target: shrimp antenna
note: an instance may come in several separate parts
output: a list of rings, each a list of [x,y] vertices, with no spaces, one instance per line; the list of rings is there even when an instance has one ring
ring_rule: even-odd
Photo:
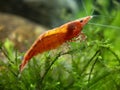
[[[98,24],[89,22],[88,24],[99,26],[106,27],[107,28],[111,28],[120,30],[120,27],[116,26],[112,26],[108,25]]]
[[[105,17],[109,18],[107,17],[111,18],[115,18],[111,16],[101,15],[91,15],[94,17],[102,17],[107,18]]]

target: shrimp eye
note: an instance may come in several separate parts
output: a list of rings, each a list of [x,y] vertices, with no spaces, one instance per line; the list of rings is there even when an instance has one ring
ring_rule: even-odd
[[[81,24],[83,21],[84,20],[80,20]]]

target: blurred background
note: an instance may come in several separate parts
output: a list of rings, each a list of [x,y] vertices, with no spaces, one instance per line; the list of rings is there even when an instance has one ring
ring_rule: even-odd
[[[119,90],[120,86],[120,45],[119,47],[120,41],[120,0],[0,0],[0,90],[60,90]],[[80,43],[79,41],[75,42],[69,42],[70,47],[63,45],[64,49],[60,48],[53,51],[50,51],[38,56],[32,60],[23,74],[19,78],[18,71],[19,65],[23,56],[25,52],[31,45],[39,35],[45,31],[59,26],[69,21],[84,17],[90,15],[96,16],[84,27],[83,31],[87,37],[87,41]],[[66,52],[60,55],[60,51]]]

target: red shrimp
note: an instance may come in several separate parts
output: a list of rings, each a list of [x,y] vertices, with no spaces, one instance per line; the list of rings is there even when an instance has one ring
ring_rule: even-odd
[[[92,17],[93,16],[88,16],[80,19],[78,19],[74,21],[69,22],[59,27],[55,28],[51,30],[49,30],[40,35],[38,38],[33,44],[30,48],[26,53],[24,56],[24,57],[20,66],[20,72],[22,72],[22,70],[23,70],[25,66],[32,57],[38,55],[36,54],[42,53],[46,51],[54,49],[58,47],[67,41],[68,41],[68,42],[72,40],[72,38],[75,38],[79,36],[79,35],[83,35],[83,36],[85,35],[81,32],[84,26]]]

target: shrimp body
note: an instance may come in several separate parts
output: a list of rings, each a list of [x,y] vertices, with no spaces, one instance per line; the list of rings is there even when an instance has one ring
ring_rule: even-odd
[[[87,17],[73,21],[67,23],[61,26],[45,32],[39,36],[37,40],[35,41],[31,47],[26,53],[24,56],[24,57],[20,66],[20,71],[21,73],[24,67],[32,57],[38,55],[36,54],[42,53],[46,51],[54,49],[58,47],[67,41],[70,41],[72,38],[77,37],[81,34],[81,31],[83,27],[92,17],[93,16],[87,16]]]

